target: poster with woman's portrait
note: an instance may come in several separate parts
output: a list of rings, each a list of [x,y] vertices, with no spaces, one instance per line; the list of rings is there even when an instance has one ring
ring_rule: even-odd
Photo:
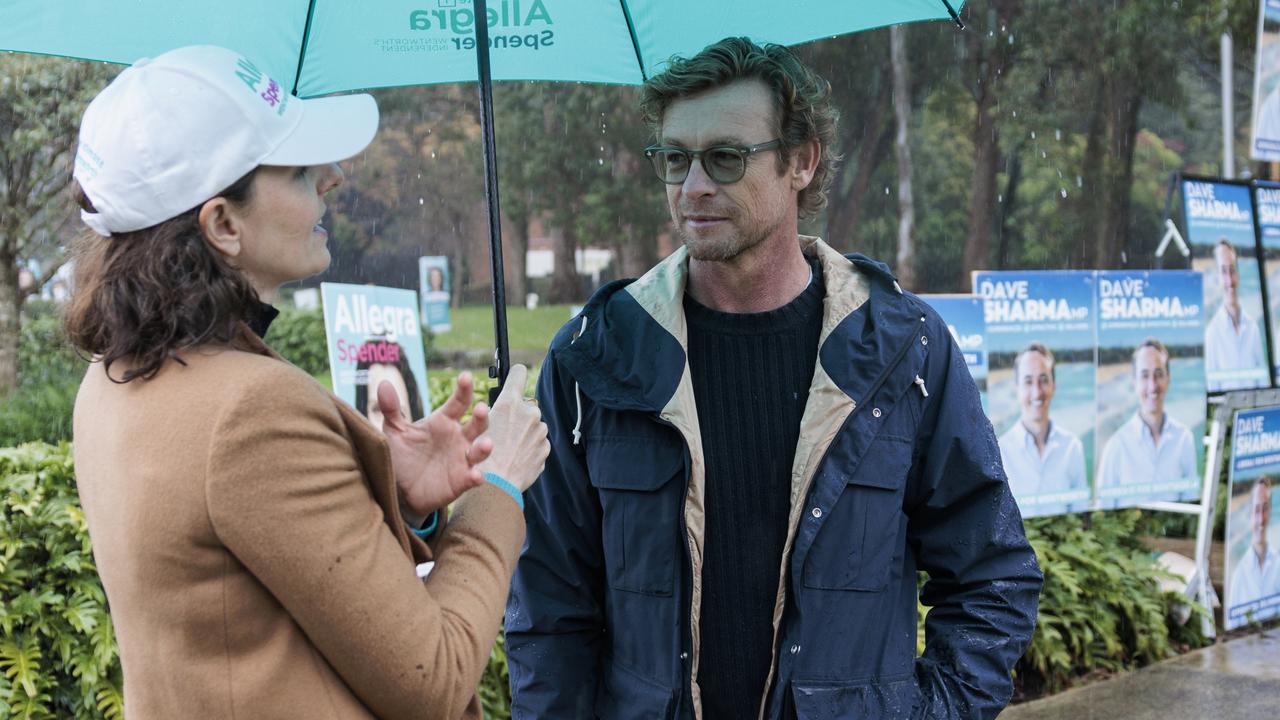
[[[420,419],[430,411],[423,337],[418,311],[418,298],[412,290],[353,284],[321,283],[323,308],[333,390],[338,397],[355,407],[381,430],[387,410],[379,401],[378,389],[385,381],[395,394],[399,415],[408,422]]]
[[[451,329],[450,308],[451,290],[448,260],[448,256],[424,256],[419,258],[419,269],[422,315],[425,325],[434,333],[446,332]]]

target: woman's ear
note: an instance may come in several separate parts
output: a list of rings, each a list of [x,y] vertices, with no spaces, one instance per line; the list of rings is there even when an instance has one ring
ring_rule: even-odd
[[[231,262],[242,252],[242,228],[238,214],[234,205],[224,197],[216,197],[203,204],[198,215],[198,222],[207,242]]]

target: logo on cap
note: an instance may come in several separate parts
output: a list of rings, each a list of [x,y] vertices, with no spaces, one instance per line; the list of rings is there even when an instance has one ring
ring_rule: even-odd
[[[289,94],[282,92],[281,86],[273,79],[265,75],[248,59],[242,57],[237,60],[236,76],[242,80],[250,89],[270,107],[274,109],[278,116],[283,116],[289,100]],[[260,87],[265,80],[265,87],[260,91]]]

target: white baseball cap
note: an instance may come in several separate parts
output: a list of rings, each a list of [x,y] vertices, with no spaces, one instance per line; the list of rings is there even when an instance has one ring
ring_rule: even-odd
[[[307,166],[340,161],[359,153],[372,139],[378,126],[378,109],[367,93],[301,100],[248,59],[231,50],[213,46],[189,46],[170,51],[151,59],[142,59],[123,71],[88,105],[82,120],[73,174],[97,212],[81,211],[84,222],[100,235],[139,230],[172,218],[207,201],[258,166]]]

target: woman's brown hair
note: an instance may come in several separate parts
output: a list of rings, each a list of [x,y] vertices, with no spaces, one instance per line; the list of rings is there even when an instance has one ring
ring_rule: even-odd
[[[82,352],[103,363],[109,378],[121,383],[154,377],[170,357],[181,364],[180,350],[210,342],[229,342],[235,337],[238,324],[259,300],[249,281],[206,241],[198,219],[200,206],[149,228],[103,237],[89,231],[79,239],[73,252],[74,291],[63,317],[68,339]],[[217,195],[240,206],[251,198],[255,169]],[[111,377],[111,365],[123,359],[129,367],[118,379]],[[75,188],[77,201],[85,210],[94,211],[91,203],[77,184]]]

